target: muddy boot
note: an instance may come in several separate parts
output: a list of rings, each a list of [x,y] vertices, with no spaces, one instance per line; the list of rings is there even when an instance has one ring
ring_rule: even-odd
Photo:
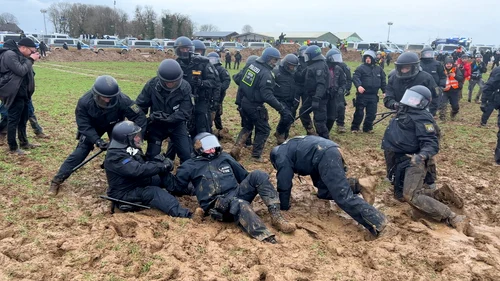
[[[464,233],[469,223],[465,215],[459,215],[455,213],[453,213],[446,219],[446,223],[450,226],[454,228],[459,232]]]
[[[274,235],[272,236],[270,236],[266,238],[263,240],[261,241],[273,244],[277,244],[277,240],[276,240]]]
[[[202,223],[203,219],[205,215],[205,212],[200,208],[196,208],[195,212],[192,214],[191,218],[194,222],[198,223]]]
[[[371,205],[373,205],[373,204],[375,200],[375,189],[377,182],[377,177],[375,176],[370,176],[368,177],[362,178],[358,180],[359,184],[361,188],[360,192],[363,197],[365,201]]]
[[[42,133],[36,133],[35,136],[36,138],[43,139],[50,139],[50,135],[44,134],[46,133],[40,132]]]
[[[457,112],[452,112],[450,115],[450,117],[451,121],[455,121],[456,119]]]
[[[252,161],[253,161],[257,163],[267,163],[267,160],[263,158],[260,156],[257,157],[253,156],[251,157]]]
[[[285,136],[280,134],[276,131],[274,134],[275,138],[276,136],[277,144],[280,145],[285,142],[286,139]]]
[[[233,137],[229,134],[229,130],[227,128],[223,128],[219,130],[218,131],[218,137],[225,140],[229,140]]]
[[[272,223],[273,226],[280,231],[284,233],[291,233],[295,231],[297,226],[293,223],[286,221],[284,217],[282,215],[278,204],[276,204],[268,207],[268,209],[271,215]]]
[[[306,131],[307,135],[311,135],[318,136],[318,135],[312,126],[307,128],[306,127]]]
[[[246,132],[242,130],[239,134],[237,139],[233,147],[230,152],[230,154],[234,159],[238,161],[240,159],[240,155],[241,149],[249,136],[251,132]]]
[[[449,185],[445,183],[441,188],[437,189],[434,193],[434,197],[435,199],[444,203],[448,202],[452,204],[456,207],[460,209],[463,208],[463,201],[454,191]]]
[[[56,196],[58,193],[60,186],[63,182],[63,180],[56,178],[54,178],[51,182],[50,189],[49,187],[48,194],[52,196]]]
[[[345,127],[343,126],[338,126],[337,129],[337,133],[342,134],[342,133],[346,133],[347,131]]]

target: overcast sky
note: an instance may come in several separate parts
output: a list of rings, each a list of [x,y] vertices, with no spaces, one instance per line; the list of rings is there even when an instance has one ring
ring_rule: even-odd
[[[390,41],[397,43],[423,43],[438,37],[472,37],[473,43],[484,44],[500,44],[500,34],[497,30],[500,25],[500,19],[498,12],[500,5],[498,0],[482,0],[476,1],[456,0],[452,1],[436,0],[400,1],[388,0],[377,1],[359,0],[307,0],[303,1],[289,0],[236,0],[218,1],[196,0],[187,1],[177,0],[148,0],[144,1],[130,0],[116,0],[116,7],[125,11],[132,17],[135,6],[139,4],[153,6],[159,15],[163,9],[188,15],[197,25],[214,24],[221,31],[235,31],[241,33],[242,26],[249,23],[256,32],[278,32],[323,31],[337,32],[348,31],[356,32],[364,41],[386,41],[388,33],[388,21],[393,22],[390,33]],[[54,2],[76,2],[70,1],[36,0],[0,0],[1,6],[0,12],[9,12],[16,16],[20,23],[20,27],[27,33],[39,32],[43,30],[43,16],[39,9],[47,8]],[[79,3],[113,6],[113,0],[80,0]],[[51,32],[53,28],[47,17],[47,29]]]

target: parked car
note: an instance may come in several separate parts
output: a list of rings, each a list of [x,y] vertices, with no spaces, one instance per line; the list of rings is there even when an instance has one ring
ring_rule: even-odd
[[[254,49],[264,49],[273,46],[269,43],[265,42],[248,42],[247,44],[247,48]]]
[[[166,53],[169,52],[174,52],[174,47],[175,41],[173,40],[167,40],[169,41],[164,41],[163,44],[164,50]]]
[[[7,33],[5,34],[0,34],[0,48],[2,48],[5,41],[12,39],[16,42],[19,42],[20,38],[20,34],[17,34]],[[34,41],[35,44],[37,49],[39,49],[39,43],[40,43],[38,39],[31,35],[26,35],[26,37]]]
[[[128,52],[129,50],[128,46],[117,40],[97,39],[92,39],[89,44],[91,50],[97,53],[111,51],[117,52],[122,54]]]
[[[245,48],[241,43],[237,42],[222,42],[219,44],[219,48],[222,48],[226,50],[241,50]]]
[[[401,51],[397,46],[393,44],[392,47],[389,44],[380,42],[358,42],[356,45],[356,50],[361,51],[371,50],[375,51],[379,51],[383,49],[386,53],[402,53],[402,49]]]
[[[324,48],[330,48],[330,49],[335,47],[335,45],[330,43],[331,42],[323,41],[310,41],[310,44],[308,45],[316,45],[323,49]]]
[[[430,45],[426,44],[414,44],[408,43],[405,48],[405,51],[419,52],[423,51],[421,50],[426,47],[430,47]]]
[[[494,46],[482,45],[472,45],[469,50],[471,54],[475,51],[473,50],[477,50],[478,53],[485,52],[488,50],[493,53],[495,50]]]
[[[72,38],[50,38],[51,39],[48,39],[47,47],[48,46],[50,51],[58,50],[63,48],[65,42],[68,46],[68,50],[73,51],[77,50],[77,43],[80,42],[82,50],[88,50],[90,49],[89,45],[86,44],[82,42],[78,39]]]
[[[132,40],[129,45],[129,49],[132,51],[148,53],[155,53],[158,51],[164,52],[164,47],[157,42],[152,40]]]
[[[435,50],[439,54],[443,54],[450,55],[456,50],[459,45],[455,44],[439,44]],[[467,49],[461,45],[463,52],[468,53]]]
[[[209,49],[213,49],[217,48],[217,46],[215,42],[209,41],[203,41],[203,43],[206,47],[207,49],[211,48]]]

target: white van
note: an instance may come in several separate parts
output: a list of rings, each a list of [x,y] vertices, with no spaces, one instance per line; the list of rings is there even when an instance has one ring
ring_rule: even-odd
[[[16,42],[18,42],[21,38],[20,39],[20,34],[12,34],[6,33],[8,34],[0,34],[0,48],[2,48],[6,40],[12,39]],[[38,39],[31,35],[26,35],[26,37],[32,40],[35,44],[37,49],[39,48],[39,43],[40,43]]]
[[[129,47],[131,51],[133,50],[138,52],[151,53],[155,53],[159,51],[163,52],[164,47],[157,42],[152,40],[131,40],[133,41],[129,41]]]
[[[77,50],[77,43],[80,42],[82,50],[89,50],[90,48],[89,46],[78,39],[72,38],[49,38],[48,41],[47,45],[51,51],[62,49],[65,42],[68,46],[68,50],[72,51]]]
[[[310,45],[314,45],[318,46],[323,49],[324,48],[332,48],[335,46],[329,42],[325,41],[310,41]]]
[[[270,47],[272,47],[272,45],[266,42],[248,42],[247,44],[247,48],[254,49],[264,49]]]

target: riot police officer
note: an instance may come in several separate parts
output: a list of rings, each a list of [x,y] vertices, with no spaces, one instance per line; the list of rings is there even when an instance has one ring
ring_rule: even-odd
[[[210,52],[207,56],[216,69],[218,73],[221,84],[220,89],[220,93],[219,95],[220,99],[215,103],[219,106],[216,108],[212,108],[212,114],[213,118],[212,118],[216,128],[218,131],[217,133],[218,137],[228,139],[232,136],[229,135],[228,129],[223,127],[221,117],[223,113],[223,101],[226,95],[226,91],[229,87],[231,81],[231,77],[226,69],[222,67],[222,64],[220,60],[220,56],[215,52]]]
[[[300,94],[302,105],[305,101],[307,99],[307,95],[304,88],[305,84],[305,77],[307,68],[307,64],[304,60],[304,55],[305,51],[308,47],[307,45],[303,45],[297,50],[299,60],[299,64],[296,71],[294,76],[296,84],[298,88],[299,96]],[[312,120],[310,116],[305,107],[301,106],[299,110],[299,114],[301,118],[301,122],[303,125],[308,135],[317,135],[315,130],[312,124]]]
[[[384,71],[376,64],[375,60],[376,56],[375,52],[371,50],[367,50],[362,57],[364,63],[358,66],[353,75],[353,82],[357,90],[356,97],[354,101],[355,107],[355,111],[351,127],[351,132],[355,133],[359,132],[360,125],[364,117],[363,132],[372,133],[373,126],[373,122],[376,116],[377,110],[377,104],[379,99],[378,92],[381,89],[384,94],[386,90],[386,79]],[[366,110],[366,118],[365,115],[365,108]]]
[[[141,149],[142,141],[141,128],[131,121],[123,121],[115,125],[112,131],[111,140],[104,163],[104,167],[106,174],[109,187],[107,191],[108,196],[121,200],[153,207],[171,216],[178,217],[191,217],[191,213],[188,209],[181,207],[177,199],[166,190],[173,188],[173,179],[167,180],[170,175],[169,173],[173,168],[173,163],[169,158],[165,159],[162,155],[158,155],[153,161],[146,161],[145,157]]]
[[[187,81],[183,80],[183,72],[178,62],[172,59],[166,59],[161,62],[158,68],[157,75],[148,81],[143,88],[136,101],[137,105],[146,113],[150,112],[149,117],[149,123],[145,137],[148,142],[146,157],[150,160],[161,152],[161,146],[164,139],[169,138],[179,156],[181,163],[191,157],[191,147],[187,127],[187,123],[191,117],[193,110],[193,102],[191,96],[191,87]]]
[[[420,65],[423,71],[431,75],[437,87],[434,88],[435,95],[433,95],[432,103],[429,107],[430,112],[433,116],[436,114],[442,94],[442,90],[446,85],[446,77],[443,65],[434,58],[435,53],[433,49],[429,47],[425,47],[421,52]],[[431,92],[433,92],[432,86],[429,85]],[[422,85],[424,84],[419,84],[418,80],[416,85]],[[417,80],[419,78],[414,78]]]
[[[300,97],[295,83],[294,74],[299,62],[298,58],[293,54],[288,54],[283,59],[279,67],[273,69],[276,84],[274,90],[274,95],[280,103],[284,105],[292,114],[294,118],[295,118],[297,108],[300,102]],[[283,143],[288,137],[290,128],[295,119],[288,118],[281,118],[276,128],[275,136],[278,144]]]
[[[349,68],[342,62],[342,55],[338,49],[334,48],[327,52],[326,59],[330,73],[330,79],[329,92],[330,98],[327,105],[327,123],[326,123],[329,133],[331,130],[336,120],[339,134],[345,132],[344,122],[345,118],[345,107],[346,103],[345,99],[345,95],[348,95],[352,83],[350,75],[351,76]],[[347,68],[348,73],[344,73],[346,68]]]
[[[359,181],[347,178],[345,163],[338,146],[335,142],[316,136],[297,136],[272,149],[270,158],[273,166],[277,171],[277,188],[279,195],[281,210],[288,210],[291,206],[290,199],[294,174],[305,175],[310,175],[314,185],[318,190],[317,196],[321,199],[334,200],[338,206],[375,236],[379,235],[385,227],[387,222],[383,214],[364,200],[374,203],[374,186],[361,186]],[[355,195],[361,192],[365,200]]]
[[[192,127],[190,130],[192,136],[193,136],[201,132],[209,132],[211,127],[210,112],[211,103],[220,100],[217,89],[219,86],[217,81],[218,77],[215,69],[205,56],[194,56],[194,44],[190,39],[182,35],[181,37],[177,38],[174,44],[175,52],[177,56],[177,61],[180,65],[183,71],[185,80],[191,85],[192,93],[195,99],[194,112]]]
[[[399,103],[399,109],[396,115],[390,122],[385,132],[381,148],[392,153],[392,159],[386,159],[387,169],[391,171],[390,179],[394,187],[396,197],[402,196],[411,206],[420,211],[439,221],[444,221],[452,227],[460,229],[465,226],[465,216],[456,214],[447,206],[439,201],[450,200],[459,208],[463,208],[463,201],[446,185],[439,189],[424,188],[423,184],[428,167],[428,162],[439,152],[439,141],[436,131],[436,125],[433,117],[427,109],[432,97],[431,91],[425,86],[419,85],[408,88]]]
[[[106,75],[97,77],[91,90],[84,94],[78,101],[75,112],[78,130],[77,137],[79,141],[77,146],[60,167],[58,172],[51,181],[49,192],[52,195],[57,195],[60,185],[73,173],[73,169],[83,162],[94,146],[102,150],[106,150],[109,144],[102,139],[103,134],[107,133],[109,137],[114,126],[117,122],[123,121],[125,118],[134,122],[145,131],[147,121],[143,112],[128,96],[121,92],[117,82],[113,77]]]
[[[481,119],[481,124],[485,126],[488,119],[492,112],[496,109],[500,111],[500,68],[498,67],[493,69],[488,80],[485,84],[483,91],[483,95],[481,99],[481,109],[483,112]],[[497,143],[494,156],[496,164],[500,165],[500,114],[499,112],[497,123],[499,130],[497,134]]]
[[[329,86],[329,71],[328,66],[326,63],[326,58],[322,55],[320,46],[310,45],[304,52],[304,60],[307,64],[307,67],[305,71],[305,82],[304,86],[305,92],[301,108],[299,113],[302,124],[306,128],[311,128],[310,119],[306,115],[307,111],[312,111],[314,115],[314,126],[318,135],[327,139],[329,138],[329,132],[326,125],[327,113],[327,105],[328,99],[327,90]]]
[[[189,183],[193,184],[198,203],[205,213],[220,221],[235,221],[251,236],[261,241],[276,243],[274,236],[252,209],[250,205],[258,193],[270,212],[273,225],[279,230],[285,233],[294,232],[296,228],[295,224],[287,222],[280,212],[278,194],[269,180],[268,174],[260,170],[256,170],[249,173],[244,167],[228,154],[223,151],[216,137],[209,133],[201,133],[194,138],[194,149],[196,156],[183,163],[177,168],[176,179],[176,188],[189,190]]]
[[[292,113],[282,104],[276,98],[273,94],[275,84],[275,80],[271,71],[276,65],[281,56],[280,52],[272,46],[263,51],[262,55],[253,63],[247,67],[239,85],[239,90],[242,94],[241,105],[241,114],[245,115],[248,121],[240,132],[234,145],[230,153],[234,158],[238,160],[241,149],[246,140],[249,136],[254,126],[255,128],[255,136],[252,154],[253,161],[264,162],[261,156],[266,141],[270,133],[269,119],[267,110],[264,105],[264,102],[268,104],[280,113],[281,117],[287,119],[293,119]]]

